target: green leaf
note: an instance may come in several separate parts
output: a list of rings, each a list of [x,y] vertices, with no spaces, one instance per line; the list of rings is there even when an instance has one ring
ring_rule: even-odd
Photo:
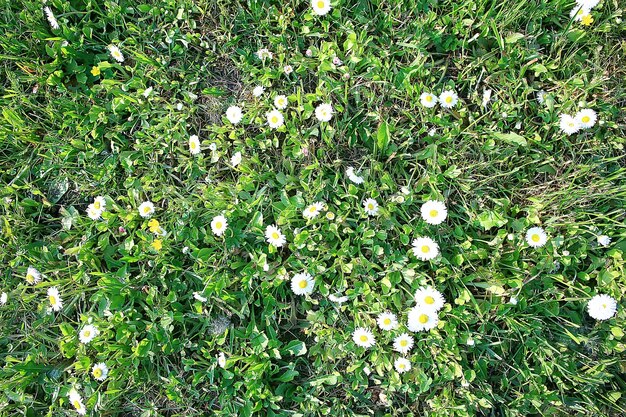
[[[388,122],[382,122],[379,126],[377,134],[377,145],[379,150],[383,151],[387,148],[390,138],[390,134],[389,127],[387,123]]]
[[[303,355],[307,353],[307,348],[305,343],[301,341],[297,340],[292,340],[281,350],[281,354],[288,354],[292,355],[299,356]]]
[[[526,146],[528,145],[527,141],[524,137],[519,135],[515,133],[503,133],[497,132],[493,134],[496,138],[505,142],[522,146]]]
[[[494,211],[486,211],[478,215],[478,221],[480,225],[484,230],[488,230],[494,227],[500,227],[506,225],[507,221],[501,214]]]

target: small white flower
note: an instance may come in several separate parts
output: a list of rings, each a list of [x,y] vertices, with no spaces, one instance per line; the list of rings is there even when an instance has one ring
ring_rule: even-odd
[[[372,199],[373,198],[367,198],[363,203],[364,210],[368,216],[373,216],[377,214],[379,210],[379,206],[376,200]]]
[[[394,340],[393,345],[393,349],[398,352],[403,354],[407,354],[412,348],[414,344],[414,341],[413,337],[406,333],[402,333],[401,335],[397,336]]]
[[[578,112],[575,117],[576,120],[579,124],[582,129],[586,129],[590,128],[594,126],[597,120],[597,115],[595,111],[591,109],[583,109]]]
[[[266,114],[267,120],[268,125],[273,129],[276,129],[280,127],[284,124],[284,118],[281,112],[277,110],[272,110]]]
[[[227,219],[222,215],[218,215],[212,219],[211,226],[211,228],[214,234],[218,236],[222,236],[227,228],[228,224]]]
[[[423,92],[420,96],[420,101],[421,105],[427,108],[431,108],[435,107],[438,101],[438,99],[434,94],[427,92]]]
[[[320,214],[320,212],[324,210],[324,203],[320,202],[315,202],[307,207],[303,212],[303,217],[306,219],[312,219],[316,217]]]
[[[233,124],[237,124],[242,120],[243,116],[242,109],[238,106],[230,106],[226,111],[226,117],[229,122]]]
[[[242,155],[239,151],[232,155],[231,160],[231,165],[234,167],[238,166],[241,163],[242,159]]]
[[[125,59],[122,53],[118,47],[114,45],[109,45],[108,48],[111,55],[116,61],[120,62],[120,63],[124,61]]]
[[[518,302],[517,298],[513,297],[511,297],[509,301],[509,304],[513,305],[517,305],[518,303]]]
[[[331,9],[331,7],[330,0],[311,0],[312,7],[313,11],[316,15],[322,16],[327,14]]]
[[[0,296],[0,305],[4,305],[6,304],[8,300],[8,296],[6,292],[2,292]]]
[[[442,107],[447,108],[451,108],[455,106],[458,102],[458,96],[455,91],[449,90],[445,90],[447,91],[443,91],[439,97],[439,102]]]
[[[584,6],[585,5],[576,4],[572,9],[570,12],[570,18],[574,19],[574,21],[581,21],[583,16],[587,15],[591,12],[591,8]]]
[[[101,211],[101,212],[106,211],[106,200],[101,196],[97,196],[94,200],[93,204],[94,208]]]
[[[428,135],[432,137],[435,136],[436,132],[436,130],[437,129],[433,128],[428,131]]]
[[[569,115],[565,114],[561,114],[559,117],[559,122],[560,130],[567,135],[571,135],[578,132],[581,128],[580,123],[573,117]]]
[[[312,57],[312,53],[313,54],[311,49],[307,49],[305,52],[305,55],[308,57]]]
[[[537,100],[540,104],[544,104],[545,102],[545,97],[547,93],[543,90],[540,90],[537,94]]]
[[[536,248],[541,247],[545,245],[547,241],[547,235],[542,227],[532,227],[527,231],[526,236],[526,240],[529,246]]]
[[[84,404],[83,403],[82,398],[78,392],[74,389],[71,389],[68,395],[70,402],[74,408],[76,412],[80,415],[85,415],[86,413],[86,409]]]
[[[360,327],[355,329],[352,335],[353,340],[357,346],[368,348],[374,346],[376,342],[375,338],[372,332],[368,329]]]
[[[46,6],[44,9],[47,19],[52,29],[59,29],[60,27],[57,20],[54,15],[50,7]]]
[[[331,104],[329,103],[322,103],[317,106],[315,110],[315,114],[318,121],[322,122],[326,122],[330,121],[333,115],[333,109]]]
[[[609,236],[605,235],[601,235],[597,237],[597,241],[599,245],[606,247],[607,246],[611,243],[611,239]]]
[[[447,208],[443,202],[433,200],[429,200],[421,206],[421,215],[425,222],[432,225],[437,225],[442,223],[447,217]]]
[[[315,283],[313,278],[310,274],[306,273],[299,273],[294,275],[291,281],[291,288],[293,292],[297,295],[307,295],[312,293],[314,288]]]
[[[349,180],[358,185],[358,184],[362,184],[364,182],[364,178],[356,174],[353,167],[348,167],[346,171],[346,176],[347,176]]]
[[[259,49],[256,53],[257,56],[260,60],[265,61],[266,59],[270,59],[270,61],[273,57],[273,53],[271,52],[266,48],[261,48],[263,49]]]
[[[380,328],[387,331],[392,330],[398,327],[398,323],[396,315],[390,312],[380,313],[377,319],[377,323]]]
[[[151,93],[152,93],[153,89],[153,87],[148,87],[148,88],[144,90],[143,94],[142,94],[144,98],[148,98]]]
[[[196,155],[200,153],[201,152],[200,143],[199,139],[197,135],[191,135],[189,139],[189,148],[190,152],[192,155]]]
[[[395,368],[398,373],[403,373],[408,372],[411,368],[411,364],[409,360],[405,358],[400,357],[395,360],[394,365]]]
[[[52,287],[47,290],[47,293],[48,299],[51,309],[57,312],[61,310],[63,306],[62,300],[59,293],[58,289],[56,287]]]
[[[469,337],[466,342],[467,345],[470,346],[474,346],[475,344],[475,342],[473,338]]]
[[[94,378],[95,379],[99,381],[103,381],[107,378],[109,370],[105,363],[101,362],[96,364],[92,367],[92,369],[91,373]]]
[[[594,8],[599,4],[600,0],[576,0],[576,2],[577,4],[590,10]]]
[[[176,106],[176,108],[179,112],[180,111],[183,109],[183,105],[182,103],[178,103]]]
[[[332,302],[336,303],[341,304],[348,301],[349,299],[349,297],[345,296],[337,296],[333,294],[332,294],[328,296],[328,299]]]
[[[217,144],[215,143],[211,143],[209,146],[209,150],[213,151],[213,152],[217,150]]]
[[[203,296],[199,293],[197,292],[193,292],[193,297],[198,301],[203,302],[203,303],[208,301],[208,298],[207,298]]]
[[[93,220],[98,220],[101,218],[102,210],[100,210],[96,209],[94,203],[90,204],[89,205],[86,212],[87,212],[88,217]]]
[[[588,303],[587,307],[589,315],[593,318],[597,320],[607,320],[613,317],[617,310],[617,304],[616,300],[608,295],[604,294],[598,294],[592,298]]]
[[[94,326],[89,324],[84,327],[83,328],[79,333],[79,338],[80,342],[84,344],[88,344],[90,342],[99,334],[99,330]]]
[[[410,331],[415,332],[428,331],[436,327],[439,321],[437,313],[433,311],[425,310],[418,306],[411,308],[408,314],[408,318],[407,327]]]
[[[442,293],[435,289],[430,286],[425,287],[420,287],[416,292],[414,296],[415,301],[417,306],[421,307],[422,309],[437,312],[444,306],[445,299]]]
[[[138,209],[140,216],[144,218],[148,218],[155,212],[155,208],[153,203],[149,201],[146,201],[141,204]]]
[[[332,61],[335,66],[339,66],[343,65],[343,61],[339,58],[340,57],[334,56]]]
[[[224,353],[222,352],[220,352],[217,358],[217,362],[218,364],[221,368],[225,368],[226,364],[226,358]]]
[[[287,65],[283,67],[283,70],[286,75],[290,75],[293,71],[293,67],[291,65]]]
[[[482,103],[481,103],[483,108],[484,107],[486,108],[489,103],[491,99],[492,91],[491,89],[485,89],[483,93]]]
[[[32,267],[29,266],[26,273],[25,280],[26,280],[28,284],[34,285],[40,282],[42,277],[40,272],[36,269]]]
[[[253,94],[255,97],[259,97],[264,93],[265,89],[263,86],[256,86],[253,90]]]
[[[414,239],[412,243],[412,249],[414,256],[423,261],[434,259],[439,253],[439,246],[435,241],[428,237],[419,237]]]
[[[274,105],[277,109],[281,110],[286,108],[288,105],[288,100],[286,96],[282,95],[279,95],[275,97],[274,101]]]
[[[274,225],[270,225],[266,227],[265,236],[268,243],[276,247],[282,247],[286,242],[286,238],[282,233],[279,228]]]

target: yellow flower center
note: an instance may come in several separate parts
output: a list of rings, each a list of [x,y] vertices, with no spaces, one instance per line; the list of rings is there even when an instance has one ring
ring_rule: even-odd
[[[429,253],[430,251],[430,247],[426,245],[423,245],[421,249],[422,253]]]
[[[159,239],[152,241],[152,247],[156,250],[158,251],[162,249],[162,241]]]
[[[361,335],[360,337],[360,341],[362,342],[366,342],[368,341],[368,337],[365,335]]]
[[[425,314],[423,314],[419,316],[419,322],[423,324],[427,323],[429,320],[428,316]]]
[[[391,325],[391,319],[387,318],[385,318],[383,322],[384,324],[388,326],[389,325]]]
[[[438,215],[438,211],[434,209],[432,211],[431,209],[429,213],[430,217],[437,217]]]
[[[197,145],[195,141],[191,141],[190,145],[191,149],[196,149]]]
[[[583,123],[588,123],[590,121],[590,117],[588,116],[583,116],[581,119]]]
[[[425,97],[426,101],[428,102],[432,102],[433,98],[431,95],[429,95]]]
[[[531,240],[534,242],[539,242],[540,240],[540,236],[538,234],[534,234],[531,236]]]
[[[279,232],[273,232],[271,236],[272,236],[273,239],[278,240],[280,236],[278,233]]]
[[[307,281],[303,279],[299,283],[299,287],[303,289],[307,287]]]
[[[446,103],[452,103],[453,99],[451,96],[449,96],[445,98]]]
[[[321,0],[317,2],[317,7],[321,9],[325,7],[325,5],[324,1],[321,1]]]
[[[368,209],[371,210],[375,209],[374,208],[374,205],[371,203],[368,204]]]
[[[400,363],[399,365],[398,363],[398,368],[403,370],[405,369],[405,365],[404,363]]]
[[[606,304],[602,304],[602,306],[605,310],[607,307],[607,305]]]
[[[424,298],[424,302],[427,304],[434,304],[435,300],[432,296],[427,296]]]
[[[93,371],[93,375],[97,378],[101,377],[102,375],[102,369],[99,368],[95,368]]]
[[[94,208],[98,210],[100,209],[101,205],[99,201],[94,201]]]
[[[51,305],[55,305],[57,302],[57,300],[55,296],[53,295],[49,295],[49,301]]]
[[[89,337],[91,333],[89,330],[85,330],[83,333],[84,338],[85,337]]]
[[[148,206],[144,207],[143,212],[147,214],[148,213],[150,212],[150,208],[151,207]]]
[[[275,124],[279,121],[278,120],[277,116],[272,116],[271,121],[274,125]]]
[[[73,404],[74,408],[78,410],[82,408],[81,405],[80,401],[79,400],[75,400],[71,403]]]
[[[315,213],[317,211],[316,206],[315,208],[314,206],[310,208],[309,211],[311,213]]]
[[[27,282],[31,284],[33,283],[35,279],[33,275],[29,273],[28,272],[25,278]]]
[[[113,55],[115,58],[119,58],[121,55],[121,53],[117,51],[113,51]]]
[[[217,221],[215,225],[216,229],[221,229],[223,225],[222,222]]]
[[[405,347],[408,345],[408,341],[406,340],[401,340],[400,342],[400,346]]]

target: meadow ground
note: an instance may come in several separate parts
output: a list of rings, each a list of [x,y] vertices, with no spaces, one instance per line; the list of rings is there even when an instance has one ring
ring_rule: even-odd
[[[625,4],[615,0],[590,1],[571,18],[574,0],[333,0],[327,12],[327,1],[121,0],[0,1],[0,416],[328,416],[626,416],[626,363],[624,325],[626,226],[626,43]]]

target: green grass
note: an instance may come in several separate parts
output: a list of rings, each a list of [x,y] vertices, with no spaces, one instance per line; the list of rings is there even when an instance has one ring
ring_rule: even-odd
[[[310,2],[151,0],[141,3],[127,1],[48,0],[61,29],[51,30],[39,1],[0,1],[0,283],[9,300],[0,310],[0,416],[76,416],[67,396],[76,387],[92,416],[367,416],[626,416],[626,365],[623,298],[626,291],[626,116],[626,28],[623,3],[605,0],[592,11],[594,23],[587,27],[568,19],[573,0],[335,1],[328,16],[312,16]],[[415,334],[411,371],[399,375],[394,369],[393,337],[406,329],[384,332],[375,325],[376,315],[390,309],[404,326],[417,287],[434,285],[447,298],[436,330]],[[558,118],[586,107],[595,109],[601,123],[570,137],[560,132]],[[587,301],[600,292],[618,300],[617,317],[601,322],[587,315]],[[423,91],[439,92],[453,88],[462,100],[453,110],[423,108],[418,99]],[[167,232],[160,252],[150,248],[156,238],[136,209],[146,199],[156,204],[155,218]],[[420,217],[420,205],[429,198],[445,201],[450,214],[444,224],[429,227]],[[443,254],[429,263],[415,259],[409,243],[419,235],[433,237]],[[267,128],[265,117],[276,94],[289,95],[284,127],[277,131]],[[312,296],[295,296],[286,278],[307,270],[317,281]],[[324,201],[336,218],[305,221],[301,210],[314,201]],[[533,250],[523,241],[527,228],[540,224],[550,236],[546,246]],[[354,345],[351,332],[362,325],[375,331],[377,345],[367,350]],[[282,249],[269,246],[262,235],[268,224],[278,224],[289,242]],[[86,207],[100,194],[109,203],[103,221],[87,218]],[[57,286],[65,304],[60,312],[47,313],[46,290]],[[335,113],[330,123],[318,123],[313,110],[321,102],[332,102]],[[233,127],[223,115],[233,103],[244,106],[245,122]],[[230,225],[224,237],[214,236],[209,223],[224,211]],[[78,331],[90,321],[101,333],[88,345],[79,343]],[[95,381],[89,370],[100,361],[111,369],[105,382]],[[378,216],[366,217],[361,202],[372,196],[381,206]],[[23,280],[30,265],[46,275],[41,283],[31,286]],[[195,133],[202,142],[202,155],[190,155],[187,138]],[[367,180],[362,185],[351,184],[344,172],[351,165]],[[106,48],[117,44],[127,59],[116,64]],[[275,56],[263,65],[254,54],[267,47]],[[327,298],[339,291],[350,298],[340,306]],[[232,169],[229,157],[241,150],[243,163]],[[595,243],[601,233],[613,238],[607,249]],[[486,88],[493,92],[489,106],[480,105]],[[260,99],[251,96],[257,84],[267,89]],[[228,358],[225,369],[217,365],[220,351]],[[289,77],[281,69],[289,63],[295,70]],[[544,105],[536,100],[540,90],[546,91]],[[204,294],[206,303],[194,299],[193,292]],[[336,55],[344,65],[331,64]]]

